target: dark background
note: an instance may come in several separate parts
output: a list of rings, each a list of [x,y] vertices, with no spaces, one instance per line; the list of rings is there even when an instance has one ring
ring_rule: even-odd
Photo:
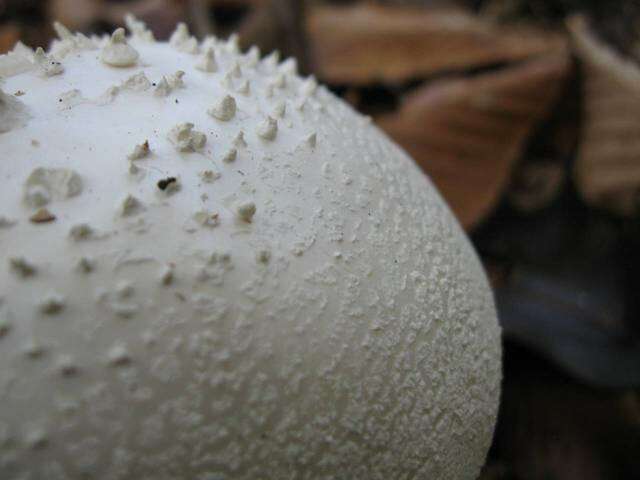
[[[18,40],[32,46],[48,45],[54,34],[51,24],[56,18],[73,30],[91,34],[111,33],[129,10],[146,22],[159,40],[168,38],[177,21],[185,21],[196,36],[239,34],[244,47],[257,43],[265,53],[275,49],[297,58],[304,74],[313,74],[362,112],[368,114],[406,149],[433,179],[478,248],[492,282],[505,335],[503,399],[495,439],[482,479],[599,480],[640,479],[640,221],[640,1],[554,0],[401,0],[391,1],[251,0],[0,0],[0,54],[10,50]]]

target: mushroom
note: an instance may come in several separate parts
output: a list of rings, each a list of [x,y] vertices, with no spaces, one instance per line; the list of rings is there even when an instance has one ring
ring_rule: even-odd
[[[476,254],[439,194],[409,156],[369,121],[310,78],[303,79],[273,56],[252,63],[236,48],[215,48],[216,68],[202,72],[185,52],[209,51],[180,27],[171,44],[154,41],[140,22],[127,17],[136,34],[126,39],[120,30],[102,47],[113,51],[106,57],[71,41],[59,54],[65,70],[47,78],[0,55],[0,70],[5,76],[0,97],[0,152],[0,178],[7,179],[0,196],[0,242],[0,468],[3,478],[223,479],[292,478],[394,479],[398,478],[469,480],[479,475],[495,426],[501,379],[500,331],[488,282]],[[101,100],[104,92],[138,75],[156,83],[183,69],[184,85],[157,96],[152,88],[121,88],[109,103]],[[71,84],[82,94],[83,103],[57,108],[58,97]],[[221,121],[207,110],[250,82],[251,88],[220,105]],[[55,214],[55,221],[34,223],[42,207]],[[291,104],[280,124],[269,114]],[[20,90],[30,93],[16,99],[5,93]],[[241,77],[224,75],[241,64]],[[39,155],[33,154],[33,140],[39,142]]]

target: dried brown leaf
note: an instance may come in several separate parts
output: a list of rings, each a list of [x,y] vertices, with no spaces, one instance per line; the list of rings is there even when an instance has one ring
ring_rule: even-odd
[[[114,26],[123,24],[124,15],[131,13],[148,23],[158,38],[163,39],[168,37],[175,27],[176,23],[185,19],[188,2],[182,1],[154,0],[135,0],[127,2],[112,2],[104,0],[51,0],[47,6],[50,19],[59,21],[72,30],[85,31],[90,30],[95,24],[106,23]]]
[[[103,6],[101,0],[51,0],[47,5],[50,19],[59,21],[72,30],[84,30],[94,22],[100,19],[101,13]]]
[[[0,25],[0,54],[4,54],[11,50],[20,38],[20,29],[18,26],[10,24],[5,25]]]
[[[323,80],[334,83],[366,84],[378,81],[399,82],[445,72],[458,71],[505,62],[510,62],[552,52],[563,52],[567,47],[565,37],[560,34],[526,26],[499,26],[463,10],[374,5],[365,3],[347,7],[327,6],[310,6],[307,17],[307,31],[310,42],[314,69]]]
[[[533,128],[546,117],[555,103],[570,69],[570,62],[566,54],[543,57],[497,71],[469,78],[455,78],[424,85],[407,96],[398,112],[380,117],[379,125],[404,147],[432,178],[464,226],[470,228],[479,222],[494,206],[504,190],[512,171]]]
[[[583,93],[584,108],[582,134],[574,172],[577,186],[587,202],[623,215],[633,215],[639,211],[640,202],[640,69],[634,61],[623,57],[599,39],[590,29],[587,19],[583,16],[574,16],[568,22],[575,51],[581,62],[584,82]]]

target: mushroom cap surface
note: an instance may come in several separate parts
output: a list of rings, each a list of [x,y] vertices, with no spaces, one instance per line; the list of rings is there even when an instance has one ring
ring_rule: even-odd
[[[117,46],[129,59],[115,67],[101,60],[101,49],[114,47],[108,41],[68,34],[38,59],[26,48],[0,58],[0,126],[0,262],[0,469],[3,479],[211,480],[234,479],[433,479],[470,480],[477,477],[491,441],[501,389],[500,333],[489,285],[472,247],[433,185],[408,156],[369,121],[314,81],[297,76],[294,62],[239,52],[235,43],[208,38],[200,45],[182,31],[168,45],[138,33]],[[215,59],[216,68],[196,68],[205,55]]]

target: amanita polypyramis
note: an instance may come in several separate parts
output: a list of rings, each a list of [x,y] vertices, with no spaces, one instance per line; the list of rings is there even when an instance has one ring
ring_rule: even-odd
[[[129,17],[130,39],[119,29],[109,38],[88,38],[56,25],[60,37],[48,52],[21,47],[0,58],[0,180],[0,468],[2,479],[178,479],[193,480],[252,479],[472,479],[478,475],[490,442],[498,404],[500,377],[500,334],[490,290],[476,255],[433,186],[406,154],[379,130],[311,78],[299,77],[294,59],[281,62],[276,53],[262,58],[255,47],[241,54],[236,39],[196,41],[182,24],[168,43],[156,42],[143,24]]]

